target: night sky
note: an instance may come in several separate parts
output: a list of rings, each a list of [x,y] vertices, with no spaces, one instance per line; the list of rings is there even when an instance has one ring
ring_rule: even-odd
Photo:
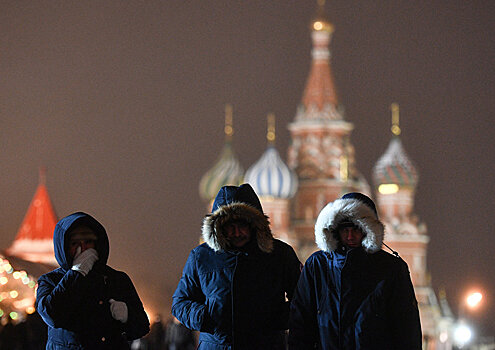
[[[234,104],[234,148],[245,170],[266,150],[266,114],[273,111],[277,118],[277,148],[285,160],[290,137],[287,126],[293,119],[302,96],[311,61],[310,23],[316,11],[316,1],[231,1],[32,1],[2,0],[0,6],[0,248],[7,248],[14,238],[38,184],[38,170],[41,165],[47,168],[47,187],[59,218],[79,210],[93,214],[108,230],[111,246],[109,265],[129,273],[149,311],[168,317],[171,299],[189,251],[198,243],[202,218],[207,208],[198,195],[199,179],[215,162],[224,144],[224,103]],[[428,266],[436,292],[444,287],[454,312],[470,288],[479,288],[485,296],[481,309],[469,315],[485,334],[495,335],[495,267],[494,188],[493,184],[495,84],[494,64],[495,52],[494,0],[407,1],[399,0],[363,1],[327,1],[326,10],[335,30],[331,44],[332,64],[339,97],[346,110],[346,119],[355,125],[351,140],[356,150],[357,166],[371,184],[372,167],[385,150],[390,140],[390,103],[400,103],[402,143],[420,173],[414,210],[426,224],[431,239],[428,249]]]

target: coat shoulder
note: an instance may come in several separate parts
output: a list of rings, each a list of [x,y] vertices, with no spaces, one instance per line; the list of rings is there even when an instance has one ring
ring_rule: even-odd
[[[54,283],[58,283],[59,280],[64,276],[66,272],[63,268],[58,268],[56,269],[43,275],[38,279],[38,283],[44,281],[42,282]]]
[[[278,239],[273,239],[273,242],[274,252],[279,251],[286,253],[290,253],[295,252],[292,246]]]
[[[381,265],[382,265],[388,269],[396,271],[408,271],[408,266],[406,262],[401,258],[392,254],[389,253],[383,250],[381,250],[372,255],[375,260]]]
[[[320,250],[315,252],[306,260],[305,265],[311,266],[312,265],[319,265],[323,263],[323,262],[327,262],[329,257],[328,256],[329,253],[324,252],[323,250]]]

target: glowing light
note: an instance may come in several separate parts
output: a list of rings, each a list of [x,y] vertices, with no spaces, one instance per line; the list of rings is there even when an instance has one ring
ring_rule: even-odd
[[[472,336],[472,332],[470,328],[465,324],[459,324],[455,330],[454,333],[454,339],[458,345],[462,347],[462,346],[470,341]]]
[[[26,277],[22,277],[22,280],[23,284],[28,284],[30,281],[29,277],[25,276]]]
[[[378,189],[378,191],[382,194],[390,194],[397,193],[399,189],[399,186],[396,184],[381,184]]]
[[[10,312],[9,317],[10,315],[11,319],[16,320],[18,317],[18,313],[16,312]]]
[[[21,275],[19,271],[15,271],[13,274],[14,279],[18,279],[21,278]]]
[[[319,21],[316,21],[313,26],[313,27],[315,30],[319,30],[323,29],[323,23]]]
[[[10,296],[13,298],[18,298],[16,297],[20,294],[15,290],[11,290],[13,291],[10,291]]]
[[[8,284],[8,278],[4,276],[0,277],[0,284],[5,285],[7,282]]]
[[[13,272],[13,267],[8,263],[7,263],[3,265],[3,269],[8,273],[9,273],[9,274]]]
[[[35,308],[33,306],[29,306],[31,307],[26,308],[26,313],[29,314],[33,314],[35,312]]]
[[[34,288],[36,286],[36,282],[35,282],[31,280],[32,281],[29,281],[28,285],[30,288]]]
[[[440,342],[443,343],[447,342],[448,338],[448,333],[444,331],[445,332],[441,332],[439,338]]]
[[[474,308],[478,306],[482,299],[482,294],[478,292],[476,292],[469,295],[466,300],[467,301],[467,305],[471,308]]]
[[[13,302],[14,307],[17,309],[26,309],[33,306],[34,300],[33,298],[24,298],[24,299]]]

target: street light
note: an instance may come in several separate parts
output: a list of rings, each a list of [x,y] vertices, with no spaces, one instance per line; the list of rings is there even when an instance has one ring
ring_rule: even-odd
[[[477,307],[481,301],[482,299],[482,294],[478,292],[473,292],[475,293],[471,293],[466,299],[466,302],[469,308],[473,309]]]
[[[463,348],[471,339],[473,334],[471,328],[465,323],[461,320],[456,327],[454,331],[454,339],[455,343],[459,348]]]

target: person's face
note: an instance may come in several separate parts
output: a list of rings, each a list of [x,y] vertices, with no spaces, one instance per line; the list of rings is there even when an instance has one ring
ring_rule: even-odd
[[[251,237],[250,227],[246,222],[238,221],[234,221],[227,224],[225,228],[226,235],[229,242],[232,246],[236,248],[240,248],[250,241]]]
[[[364,237],[364,235],[360,229],[354,226],[352,227],[344,227],[339,229],[339,234],[341,242],[346,246],[351,248],[355,248],[360,246],[362,241]]]
[[[96,235],[92,229],[86,226],[78,226],[71,231],[69,241],[69,253],[72,258],[74,258],[76,254],[77,248],[81,247],[81,253],[87,249],[91,248],[95,249],[96,245]]]

